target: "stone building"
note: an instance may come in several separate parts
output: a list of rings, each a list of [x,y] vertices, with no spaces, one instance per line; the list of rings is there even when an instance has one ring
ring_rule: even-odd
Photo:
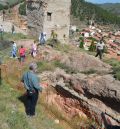
[[[47,36],[47,38],[48,40],[51,36],[51,32],[53,31],[57,34],[57,38],[61,41],[65,41],[64,40],[68,41],[69,37],[70,18],[70,14],[71,0],[27,0],[27,10],[28,26],[29,32],[30,34],[35,36],[39,36],[40,32],[46,32]]]

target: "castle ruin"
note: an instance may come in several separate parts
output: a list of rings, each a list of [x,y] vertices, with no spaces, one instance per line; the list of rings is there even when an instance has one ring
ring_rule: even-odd
[[[27,0],[27,10],[28,26],[29,34],[33,35],[38,37],[41,32],[46,32],[47,36],[46,38],[49,39],[51,36],[51,32],[54,31],[57,35],[58,40],[63,41],[66,39],[67,42],[69,38],[70,16],[70,14],[71,0]]]

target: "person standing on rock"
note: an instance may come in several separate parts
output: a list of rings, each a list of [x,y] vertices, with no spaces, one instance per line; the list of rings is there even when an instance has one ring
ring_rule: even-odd
[[[96,45],[96,50],[97,52],[95,57],[99,56],[101,60],[102,58],[103,52],[105,45],[103,41],[104,40],[100,40]]]
[[[29,67],[29,71],[25,72],[22,78],[22,82],[24,83],[24,86],[27,91],[27,99],[26,110],[26,114],[29,116],[34,116],[35,114],[35,109],[37,102],[39,94],[39,90],[40,91],[42,92],[42,88],[39,83],[39,80],[35,73],[37,72],[37,64],[35,63],[30,63]]]

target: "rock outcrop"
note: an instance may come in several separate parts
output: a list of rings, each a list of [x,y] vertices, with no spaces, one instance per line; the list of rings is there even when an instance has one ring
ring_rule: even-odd
[[[82,72],[80,71],[85,71],[94,70],[102,72],[105,71],[107,72],[110,71],[110,66],[106,64],[94,57],[85,53],[79,53],[81,52],[77,53],[77,52],[73,54],[71,54],[68,56],[64,56],[64,57],[61,62],[65,64],[67,66],[77,71]]]
[[[115,120],[120,122],[120,89],[119,84],[120,86],[120,81],[115,80],[115,78],[110,74],[108,73],[111,71],[111,67],[107,64],[106,64],[94,57],[80,52],[72,54],[68,53],[67,54],[58,52],[59,51],[51,51],[51,48],[47,48],[47,50],[43,50],[42,52],[47,54],[46,55],[43,60],[52,61],[56,60],[63,64],[67,67],[76,71],[75,73],[70,73],[65,70],[58,68],[53,72],[46,72],[42,74],[42,77],[47,79],[48,80],[48,84],[55,88],[57,92],[57,94],[52,96],[52,100],[51,105],[53,101],[53,105],[54,104],[62,110],[71,115],[70,117],[74,117],[75,115],[80,113],[81,115],[85,117],[85,115],[88,117],[93,119],[100,124],[101,122],[101,113],[105,113],[109,114],[110,118],[114,118]],[[86,71],[92,70],[91,69],[96,71],[93,73],[83,73]],[[51,99],[50,95],[48,98]],[[115,123],[117,126],[116,122]]]

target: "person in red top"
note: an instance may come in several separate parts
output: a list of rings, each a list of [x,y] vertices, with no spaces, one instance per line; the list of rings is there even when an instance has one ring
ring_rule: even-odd
[[[24,62],[25,58],[26,48],[24,48],[21,44],[21,48],[19,49],[20,61],[20,62]]]

